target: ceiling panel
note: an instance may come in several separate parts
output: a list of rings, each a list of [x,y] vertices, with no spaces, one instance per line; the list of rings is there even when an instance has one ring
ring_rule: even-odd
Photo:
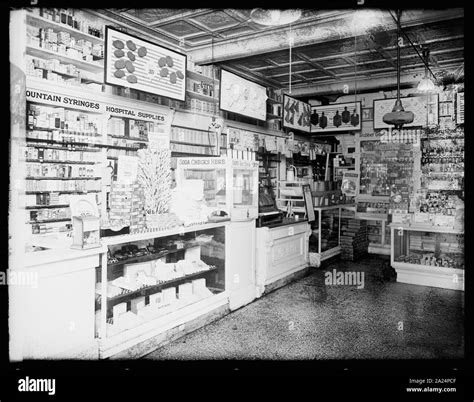
[[[216,11],[205,14],[192,18],[192,20],[196,21],[211,30],[215,30],[234,25],[238,22],[236,19],[230,16],[223,11]]]
[[[289,66],[284,66],[286,67],[272,67],[268,69],[259,72],[261,73],[271,77],[271,76],[275,75],[284,74],[288,74],[289,72]],[[297,65],[292,65],[292,69],[291,67],[292,72],[297,72],[311,70],[315,70],[313,69],[315,68],[308,64],[305,63]]]
[[[223,36],[227,38],[229,37],[233,37],[237,35],[242,35],[251,33],[255,32],[250,27],[246,26],[241,26],[234,28],[230,28],[220,32]]]
[[[200,29],[192,25],[185,21],[177,21],[158,26],[159,28],[175,36],[180,37],[184,37],[203,32]]]
[[[164,8],[160,9],[155,9],[147,8],[145,9],[127,9],[126,13],[134,17],[142,20],[147,23],[155,23],[161,20],[175,16],[179,16],[185,9],[168,9]]]

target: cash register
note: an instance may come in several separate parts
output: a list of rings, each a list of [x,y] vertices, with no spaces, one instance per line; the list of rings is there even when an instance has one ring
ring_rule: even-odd
[[[259,210],[258,217],[256,221],[257,228],[259,227],[281,223],[283,219],[284,212],[280,211],[277,207],[274,199],[265,187],[259,187]]]

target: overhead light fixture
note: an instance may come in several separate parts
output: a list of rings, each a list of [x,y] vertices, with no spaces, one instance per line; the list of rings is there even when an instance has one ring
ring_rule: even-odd
[[[419,83],[417,88],[418,92],[426,92],[424,93],[432,92],[436,91],[437,87],[433,82],[429,76],[428,66],[429,58],[429,49],[425,48],[423,48],[422,53],[425,65],[425,74],[421,81]]]
[[[286,25],[294,22],[301,18],[301,10],[295,9],[266,9],[256,8],[251,11],[250,16],[251,20],[259,24],[269,26],[275,26]]]
[[[394,125],[396,129],[401,129],[403,125],[413,122],[414,118],[413,112],[404,110],[400,97],[400,40],[399,42],[400,34],[400,17],[401,13],[400,10],[397,10],[397,99],[393,108],[392,112],[386,113],[383,117],[383,123]]]

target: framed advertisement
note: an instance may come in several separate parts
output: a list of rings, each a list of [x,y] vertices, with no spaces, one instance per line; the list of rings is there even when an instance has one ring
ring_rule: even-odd
[[[310,119],[311,123],[311,132],[314,133],[337,132],[342,131],[356,131],[361,130],[361,101],[353,102],[334,104],[330,105],[316,106],[311,106],[311,115]]]
[[[220,109],[224,111],[230,112],[264,121],[266,121],[267,93],[266,87],[241,77],[224,69],[221,69],[221,76],[219,100]]]
[[[402,104],[405,111],[410,111],[414,113],[414,121],[411,123],[403,125],[403,127],[420,127],[438,124],[438,95],[436,94],[401,98]],[[391,112],[397,98],[391,99],[373,100],[374,118],[374,129],[384,129],[393,128],[393,125],[387,124],[383,122],[383,116],[387,113]]]
[[[310,119],[311,115],[311,105],[307,103],[301,101],[284,94],[283,101],[283,126],[288,128],[293,129],[309,132],[311,131],[311,123]]]
[[[374,109],[372,108],[363,108],[362,111],[362,121],[373,121],[373,115]]]
[[[104,80],[105,84],[117,85],[174,99],[185,102],[186,88],[186,68],[187,56],[183,54],[115,29],[106,25],[105,46],[105,55]]]

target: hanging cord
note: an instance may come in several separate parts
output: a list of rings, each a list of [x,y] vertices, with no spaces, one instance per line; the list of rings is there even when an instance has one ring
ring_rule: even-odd
[[[355,90],[354,94],[355,96],[354,100],[355,104],[354,106],[356,109],[357,97],[357,33],[354,37],[354,55],[355,63],[354,61],[355,67],[354,65],[355,77]]]
[[[400,63],[401,65],[400,56],[400,41],[399,43],[400,35],[400,21],[401,11],[397,9],[397,99],[399,102],[400,98]]]
[[[289,38],[289,94],[291,94],[291,78],[292,70],[291,72],[292,66],[292,36],[291,25],[290,23]]]
[[[428,65],[425,60],[420,53],[407,34],[401,29],[400,18],[400,14],[401,14],[400,10],[397,11],[398,17],[398,21],[394,16],[390,10],[388,10],[389,13],[397,24],[397,46],[399,49],[398,40],[401,32],[405,37],[416,52],[419,57],[434,79],[437,80],[437,78]]]

